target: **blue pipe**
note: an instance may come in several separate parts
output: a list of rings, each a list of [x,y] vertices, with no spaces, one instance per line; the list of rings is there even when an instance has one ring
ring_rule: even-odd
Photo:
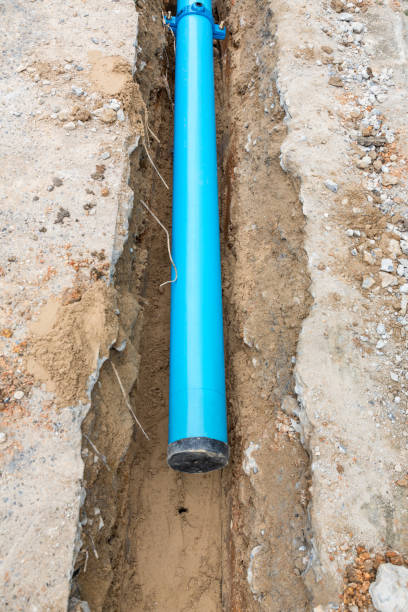
[[[174,469],[185,472],[202,473],[223,467],[227,464],[229,455],[227,435],[220,254],[213,58],[213,38],[223,39],[226,31],[214,24],[211,9],[211,0],[191,3],[191,0],[178,0],[177,16],[165,19],[176,35],[176,61],[173,190],[172,251],[178,274],[177,280],[172,284],[171,303],[170,376],[168,465]]]

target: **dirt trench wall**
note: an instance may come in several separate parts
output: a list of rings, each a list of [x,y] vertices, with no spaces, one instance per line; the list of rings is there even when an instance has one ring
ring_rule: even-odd
[[[297,424],[293,374],[298,336],[303,318],[307,315],[310,302],[306,255],[304,251],[304,218],[298,196],[298,183],[281,169],[280,149],[287,132],[276,83],[278,54],[276,32],[278,24],[274,12],[274,4],[269,2],[249,2],[244,6],[218,2],[221,17],[227,16],[229,36],[221,52],[224,89],[220,98],[221,115],[225,130],[222,143],[223,187],[222,191],[225,318],[227,345],[227,392],[229,407],[232,454],[231,468],[222,475],[225,500],[225,524],[230,526],[225,535],[223,593],[225,610],[307,610],[309,605],[301,576],[307,565],[308,529],[306,513],[308,461],[296,434]]]
[[[132,464],[142,433],[130,411],[138,415],[138,405],[133,403],[131,393],[137,383],[140,369],[140,345],[144,328],[145,286],[151,277],[149,253],[153,241],[164,247],[165,241],[159,227],[152,224],[139,200],[150,202],[157,175],[149,158],[157,161],[157,146],[149,131],[159,133],[161,123],[170,119],[162,116],[163,108],[160,98],[167,97],[167,85],[164,72],[165,34],[159,18],[161,3],[151,3],[139,13],[139,29],[134,68],[134,86],[129,86],[125,93],[127,104],[137,135],[134,146],[129,146],[130,164],[129,184],[133,192],[133,206],[127,228],[127,239],[124,250],[116,264],[113,280],[117,296],[117,310],[119,329],[116,341],[110,353],[109,360],[102,369],[92,395],[92,406],[83,425],[83,443],[82,456],[85,464],[84,483],[87,492],[80,518],[82,547],[77,555],[71,593],[72,606],[79,600],[86,600],[92,611],[116,609],[118,605],[131,606],[130,602],[121,604],[121,561],[129,544],[126,534],[126,526],[129,520],[128,490]],[[119,216],[116,227],[121,228],[123,224]],[[154,289],[158,294],[158,283]]]

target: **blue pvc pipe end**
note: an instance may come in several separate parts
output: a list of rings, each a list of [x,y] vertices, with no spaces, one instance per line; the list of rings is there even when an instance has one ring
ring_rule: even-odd
[[[202,437],[192,437],[179,440],[168,445],[167,457],[168,465],[175,470],[187,473],[204,473],[222,468],[227,465],[229,457],[229,449],[227,444],[213,439]]]

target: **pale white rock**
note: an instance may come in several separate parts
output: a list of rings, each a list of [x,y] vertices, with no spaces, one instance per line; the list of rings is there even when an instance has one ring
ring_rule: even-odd
[[[387,563],[379,566],[375,582],[370,585],[369,592],[376,610],[380,612],[406,612],[408,609],[408,569],[402,566],[398,566]]]
[[[408,294],[408,283],[403,284],[400,288],[400,292],[404,294]]]
[[[73,93],[77,96],[80,97],[84,92],[82,88],[73,85],[71,88],[72,92]]]
[[[328,179],[324,181],[324,186],[325,184],[326,188],[335,193],[338,191],[338,184],[333,181],[329,179]]]
[[[363,30],[364,28],[364,24],[360,22],[352,22],[351,24],[353,32],[360,34]]]
[[[386,329],[384,324],[383,323],[379,323],[376,328],[377,334],[382,335],[386,333]]]
[[[386,174],[382,176],[382,184],[385,186],[393,186],[398,184],[399,183],[399,179],[395,176],[390,174]]]
[[[352,21],[353,17],[353,14],[347,12],[343,12],[338,15],[338,19],[342,21]]]
[[[381,286],[384,288],[394,286],[398,284],[398,279],[391,274],[387,272],[380,272],[379,274],[381,281]]]
[[[70,131],[75,130],[76,126],[74,122],[71,121],[64,124],[64,128],[68,131]]]
[[[374,254],[373,254],[369,251],[365,250],[363,254],[363,260],[370,265],[376,264],[375,263],[376,259]]]
[[[394,269],[394,265],[392,260],[388,258],[383,258],[381,261],[381,271],[392,273]]]
[[[357,162],[357,167],[360,169],[367,169],[372,163],[371,157],[365,156]]]
[[[403,264],[399,264],[397,267],[397,275],[401,277],[407,275],[407,269]]]
[[[370,289],[375,283],[374,279],[370,277],[364,277],[362,283],[362,288],[365,289]]]
[[[401,252],[399,241],[393,238],[388,241],[388,242],[386,250],[387,252],[393,259],[400,255],[400,250]]]
[[[13,396],[15,400],[21,400],[24,396],[24,392],[20,390],[18,391],[16,391]]]
[[[400,243],[400,247],[402,252],[406,255],[408,255],[408,241],[404,240],[401,240]]]
[[[118,100],[114,99],[111,99],[109,103],[109,107],[115,111],[117,111],[121,108],[121,104]]]

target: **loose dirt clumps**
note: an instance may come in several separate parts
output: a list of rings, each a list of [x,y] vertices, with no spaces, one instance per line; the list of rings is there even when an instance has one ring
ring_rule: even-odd
[[[122,56],[107,56],[98,51],[89,51],[89,59],[92,66],[89,76],[95,88],[103,94],[110,95],[115,95],[121,92],[127,82],[131,77],[131,65]]]
[[[89,378],[98,368],[103,359],[107,357],[109,348],[116,338],[118,330],[118,320],[114,313],[115,307],[115,291],[100,280],[80,296],[78,288],[73,303],[63,303],[67,296],[49,300],[40,313],[37,321],[31,325],[31,330],[27,361],[27,370],[38,380],[45,384],[48,391],[55,393],[61,406],[74,405],[88,400]]]

